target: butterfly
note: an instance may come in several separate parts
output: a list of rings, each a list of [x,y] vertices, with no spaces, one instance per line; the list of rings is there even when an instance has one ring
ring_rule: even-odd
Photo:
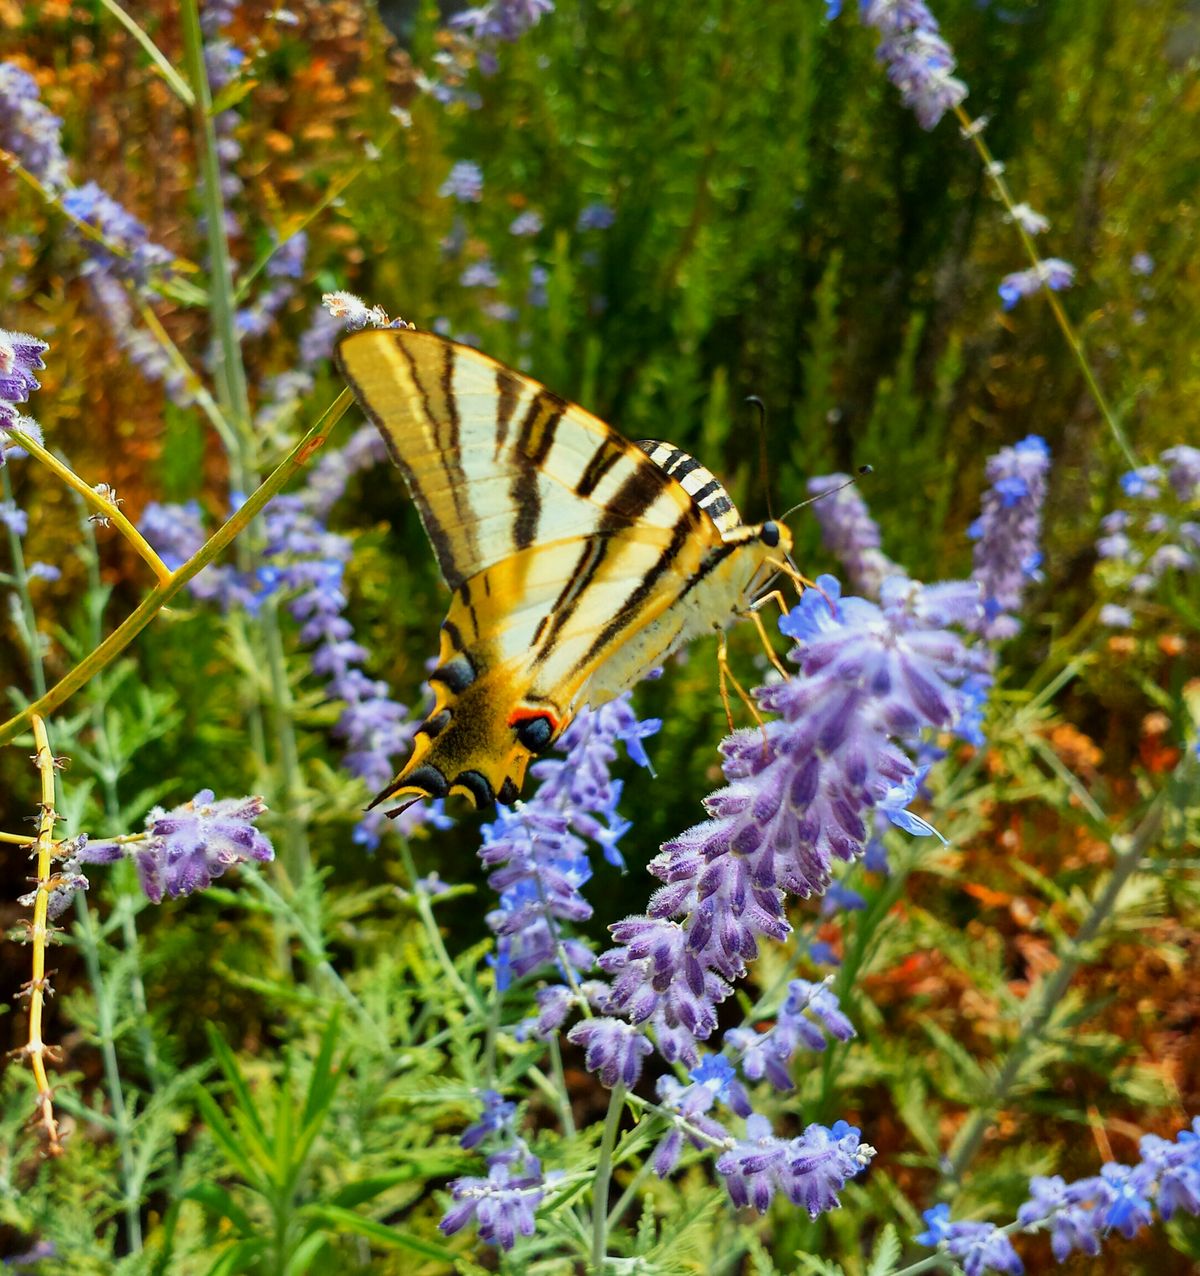
[[[346,333],[337,344],[336,362],[370,420],[378,427],[415,504],[453,600],[441,627],[439,659],[429,679],[435,699],[401,771],[372,803],[462,794],[477,807],[516,801],[529,762],[550,747],[584,705],[599,706],[624,691],[693,638],[725,627],[747,610],[790,552],[792,536],[782,523],[744,524],[723,486],[689,454],[658,440],[631,443],[600,419],[471,347],[411,328],[379,328]]]

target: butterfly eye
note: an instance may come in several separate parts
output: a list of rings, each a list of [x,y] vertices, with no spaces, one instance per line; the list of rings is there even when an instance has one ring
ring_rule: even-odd
[[[533,754],[540,754],[549,746],[554,734],[554,724],[548,715],[535,715],[523,719],[516,724],[516,733],[518,741]]]
[[[760,536],[763,543],[771,548],[778,546],[780,539],[780,534],[778,525],[773,520],[768,520],[761,526]]]

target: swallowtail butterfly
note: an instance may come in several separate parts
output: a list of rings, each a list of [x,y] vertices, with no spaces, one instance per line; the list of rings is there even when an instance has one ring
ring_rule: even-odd
[[[453,600],[441,629],[439,661],[430,679],[436,698],[402,770],[374,802],[463,794],[478,807],[517,799],[529,760],[548,749],[583,705],[598,706],[620,694],[694,637],[722,629],[745,611],[791,549],[790,532],[775,521],[745,525],[719,482],[692,457],[662,441],[631,443],[595,416],[472,348],[417,330],[388,328],[347,333],[338,343],[337,363],[370,419],[377,425],[416,505]]]

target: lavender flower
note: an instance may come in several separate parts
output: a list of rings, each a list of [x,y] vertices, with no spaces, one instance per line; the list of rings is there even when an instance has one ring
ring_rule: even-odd
[[[49,348],[47,343],[27,334],[0,329],[0,468],[5,464],[7,456],[24,456],[24,451],[9,434],[9,430],[17,430],[40,444],[42,440],[42,429],[32,418],[20,414],[15,404],[27,401],[30,390],[41,388],[35,372],[46,367],[41,355]],[[7,524],[19,536],[24,535],[24,528],[18,531],[11,521]]]
[[[89,288],[107,327],[124,353],[149,381],[162,383],[169,398],[179,406],[187,406],[193,402],[193,395],[188,388],[184,371],[174,363],[159,342],[137,323],[125,288],[116,278],[102,270],[86,271]]]
[[[1200,497],[1200,448],[1179,444],[1160,453],[1160,460],[1168,465],[1167,478],[1169,483],[1180,501],[1197,501]]]
[[[492,288],[498,286],[500,282],[499,276],[493,264],[490,260],[485,259],[471,264],[462,272],[459,281],[463,287],[474,288]]]
[[[920,1244],[943,1249],[959,1262],[967,1276],[981,1276],[988,1271],[1019,1275],[1024,1272],[1024,1267],[1007,1236],[992,1224],[968,1221],[951,1222],[949,1205],[942,1203],[923,1213],[928,1230],[914,1238]]]
[[[923,0],[860,0],[859,15],[862,22],[878,31],[881,38],[877,50],[877,59],[886,65],[889,80],[899,89],[904,105],[912,109],[923,128],[932,129],[947,111],[957,107],[967,96],[967,86],[953,76],[955,61],[950,47],[942,37],[936,20]],[[842,5],[826,0],[826,18],[837,18]]]
[[[725,1042],[740,1061],[743,1072],[751,1080],[760,1080],[765,1076],[775,1088],[786,1092],[792,1088],[789,1062],[799,1048],[820,1051],[826,1048],[826,1033],[840,1041],[847,1041],[855,1035],[853,1026],[840,1009],[837,997],[825,983],[813,984],[801,978],[790,982],[788,996],[774,1026],[762,1033],[746,1028],[734,1028],[725,1032]]]
[[[1019,608],[1026,583],[1037,579],[1040,562],[1039,538],[1050,456],[1048,447],[1040,437],[1032,434],[1013,447],[1006,448],[988,460],[986,474],[992,486],[984,496],[981,516],[968,531],[976,542],[973,575],[981,587],[984,600],[984,615],[977,631],[992,640],[1010,637],[1018,631],[1019,623],[1011,613]]]
[[[623,864],[616,845],[629,826],[616,812],[622,786],[610,776],[619,741],[636,763],[649,764],[640,740],[659,729],[658,721],[638,722],[625,695],[598,708],[582,710],[556,743],[563,757],[538,760],[530,772],[540,783],[531,800],[498,809],[497,820],[484,826],[480,859],[492,871],[488,881],[499,894],[499,907],[488,914],[488,924],[497,935],[499,968],[520,977],[547,964],[559,962],[569,983],[593,968],[596,958],[587,943],[564,934],[561,923],[585,921],[593,912],[579,890],[592,876],[586,839],[598,844],[611,864]]]
[[[1113,509],[1100,520],[1102,535],[1095,546],[1111,580],[1135,597],[1151,595],[1164,577],[1173,572],[1194,573],[1200,566],[1200,523],[1187,516],[1194,511],[1200,492],[1200,449],[1180,444],[1161,452],[1158,463],[1140,466],[1122,475],[1119,483],[1125,496],[1136,503],[1132,509]],[[1117,627],[1122,616],[1133,622],[1127,607],[1107,603],[1101,613],[1101,622]],[[1132,576],[1120,569],[1132,570]]]
[[[1159,496],[1163,473],[1159,465],[1146,465],[1127,472],[1121,476],[1120,483],[1123,493],[1127,496],[1152,500]]]
[[[1042,259],[1036,266],[1025,270],[1008,274],[1001,281],[998,290],[1005,310],[1011,310],[1023,298],[1036,294],[1043,286],[1057,292],[1071,287],[1075,278],[1075,268],[1069,263],[1057,258]]]
[[[0,329],[0,428],[13,425],[18,414],[14,404],[27,401],[29,392],[41,388],[34,372],[46,367],[41,355],[49,348],[48,343],[27,334]]]
[[[1042,214],[1036,211],[1027,203],[1019,203],[1014,205],[1007,219],[1018,224],[1031,236],[1041,233],[1048,229],[1050,224],[1047,218]]]
[[[343,614],[347,603],[342,586],[345,567],[352,553],[349,539],[326,529],[321,521],[309,511],[303,495],[277,497],[265,514],[267,542],[264,548],[264,565],[258,573],[259,584],[267,591],[284,590],[292,595],[287,608],[301,624],[300,641],[315,648],[312,658],[314,672],[326,679],[330,695],[345,703],[333,733],[344,741],[343,765],[352,774],[362,777],[373,790],[381,789],[395,772],[397,758],[408,749],[415,726],[405,706],[391,699],[387,684],[367,678],[360,667],[369,655],[353,638],[353,628]],[[355,829],[354,840],[372,849],[380,842],[385,816],[377,810],[366,813]],[[419,804],[400,817],[398,828],[407,834],[427,817]],[[440,805],[432,813],[440,819]]]
[[[491,2],[459,13],[451,19],[451,26],[467,32],[473,40],[484,45],[498,41],[516,42],[529,30],[536,26],[543,16],[554,11],[553,0],[491,0]]]
[[[261,291],[251,306],[240,308],[235,317],[236,330],[244,337],[262,337],[269,331],[278,314],[295,293],[295,281],[301,277],[307,252],[307,235],[302,231],[288,238],[267,263],[265,270],[267,278],[276,282]]]
[[[1134,274],[1145,277],[1151,275],[1156,267],[1153,257],[1145,252],[1136,252],[1130,260],[1130,269]]]
[[[536,236],[543,228],[543,219],[540,214],[533,210],[525,210],[514,219],[509,228],[510,233],[517,237],[529,237]]]
[[[759,730],[740,731],[722,743],[728,786],[706,800],[709,820],[666,844],[649,868],[663,883],[644,916],[629,918],[610,928],[618,946],[601,955],[600,964],[613,980],[604,1013],[652,1027],[660,1053],[669,1060],[697,1061],[696,1044],[716,1028],[716,1009],[757,952],[759,937],[784,938],[790,930],[783,908],[785,890],[805,896],[826,890],[834,858],[850,861],[863,853],[871,834],[870,815],[896,787],[916,775],[917,765],[896,745],[927,728],[950,728],[966,706],[958,685],[986,662],[944,626],[970,619],[978,610],[977,589],[971,582],[927,587],[901,580],[882,608],[859,598],[841,599],[838,581],[823,576],[779,626],[798,643],[791,656],[805,676],[757,690],[759,704],[780,717]],[[599,1033],[595,1020],[583,1026],[592,1037]]]
[[[578,216],[576,226],[580,231],[609,229],[615,222],[617,216],[610,206],[601,201],[595,201],[585,206]]]
[[[749,1100],[730,1062],[721,1055],[706,1055],[700,1064],[689,1073],[690,1084],[684,1085],[672,1076],[661,1076],[656,1084],[660,1107],[669,1114],[670,1127],[657,1146],[650,1162],[659,1178],[666,1178],[675,1171],[686,1140],[698,1150],[732,1142],[725,1128],[707,1113],[718,1102],[724,1102],[744,1118],[751,1115]]]
[[[539,264],[534,264],[530,271],[530,280],[526,298],[529,305],[536,308],[544,308],[548,303],[548,291],[547,287],[550,276],[549,270]]]
[[[820,526],[824,544],[844,567],[852,588],[871,598],[878,597],[880,587],[887,576],[907,574],[882,552],[879,528],[871,516],[864,499],[846,474],[836,473],[809,479],[807,486],[809,495],[822,498],[814,501],[811,508]]]
[[[1018,1209],[1018,1223],[1031,1232],[1049,1225],[1054,1256],[1061,1264],[1075,1249],[1093,1256],[1099,1253],[1103,1239],[1114,1228],[1128,1238],[1152,1223],[1155,1204],[1163,1220],[1170,1220],[1178,1210],[1200,1216],[1200,1116],[1172,1142],[1153,1135],[1144,1136],[1139,1145],[1141,1160],[1132,1167],[1114,1163],[1105,1164],[1099,1175],[1068,1184],[1059,1176],[1034,1178],[1030,1184],[1030,1198]]]
[[[146,839],[131,843],[97,842],[76,856],[84,863],[108,863],[123,854],[127,844],[135,860],[143,890],[152,903],[160,903],[166,893],[174,897],[205,889],[230,866],[252,859],[268,861],[275,857],[270,841],[254,827],[254,822],[267,808],[261,797],[215,800],[213,790],[202,790],[190,801],[169,811],[155,806],[146,818]]]
[[[459,161],[454,164],[448,176],[437,193],[444,198],[452,198],[461,203],[478,203],[482,200],[484,183],[482,171],[479,165],[472,161]]]
[[[41,102],[37,83],[29,73],[11,62],[0,62],[0,147],[17,156],[25,168],[52,192],[58,192],[69,185],[68,169],[61,142],[61,120],[50,112]]]
[[[172,254],[161,246],[152,242],[144,225],[108,195],[93,181],[65,192],[62,196],[63,207],[77,220],[98,230],[106,242],[102,245],[88,239],[89,270],[98,270],[141,285],[147,283],[151,276],[168,268],[173,261]]]
[[[1131,628],[1133,624],[1133,616],[1128,608],[1115,604],[1110,603],[1102,606],[1098,615],[1098,620],[1100,624],[1110,628],[1125,629]]]
[[[454,1204],[438,1225],[443,1234],[452,1235],[474,1219],[482,1240],[506,1250],[512,1248],[518,1235],[532,1236],[535,1229],[535,1211],[545,1195],[545,1182],[539,1171],[514,1175],[507,1164],[499,1163],[491,1167],[487,1178],[460,1177],[450,1185]]]
[[[794,1205],[805,1206],[811,1219],[839,1205],[837,1193],[870,1163],[875,1150],[861,1142],[860,1131],[839,1120],[831,1129],[811,1123],[799,1137],[787,1141],[773,1135],[768,1119],[756,1114],[747,1118],[746,1135],[716,1161],[716,1169],[724,1176],[732,1201],[739,1206],[751,1205],[761,1213],[767,1210],[776,1192],[781,1191]]]

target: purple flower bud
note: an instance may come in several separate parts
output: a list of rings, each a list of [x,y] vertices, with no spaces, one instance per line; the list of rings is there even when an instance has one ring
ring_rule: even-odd
[[[632,1088],[640,1076],[644,1059],[653,1049],[651,1042],[634,1026],[621,1020],[605,1017],[598,1017],[575,1025],[567,1035],[570,1041],[585,1048],[586,1068],[599,1074],[602,1083],[610,1088],[620,1083]]]
[[[151,901],[158,904],[166,893],[174,897],[205,889],[231,865],[251,859],[269,861],[275,856],[270,841],[254,827],[254,822],[267,808],[260,797],[215,800],[212,790],[202,790],[189,802],[168,811],[156,806],[146,818],[147,840],[131,844],[143,890]]]
[[[1005,310],[1011,310],[1022,299],[1036,293],[1043,287],[1057,292],[1073,286],[1076,269],[1069,263],[1057,258],[1048,258],[1039,262],[1037,266],[1005,276],[1001,282],[998,290]]]
[[[472,161],[460,161],[454,164],[448,176],[437,193],[444,198],[452,198],[461,203],[478,203],[482,200],[484,180],[480,166]]]

